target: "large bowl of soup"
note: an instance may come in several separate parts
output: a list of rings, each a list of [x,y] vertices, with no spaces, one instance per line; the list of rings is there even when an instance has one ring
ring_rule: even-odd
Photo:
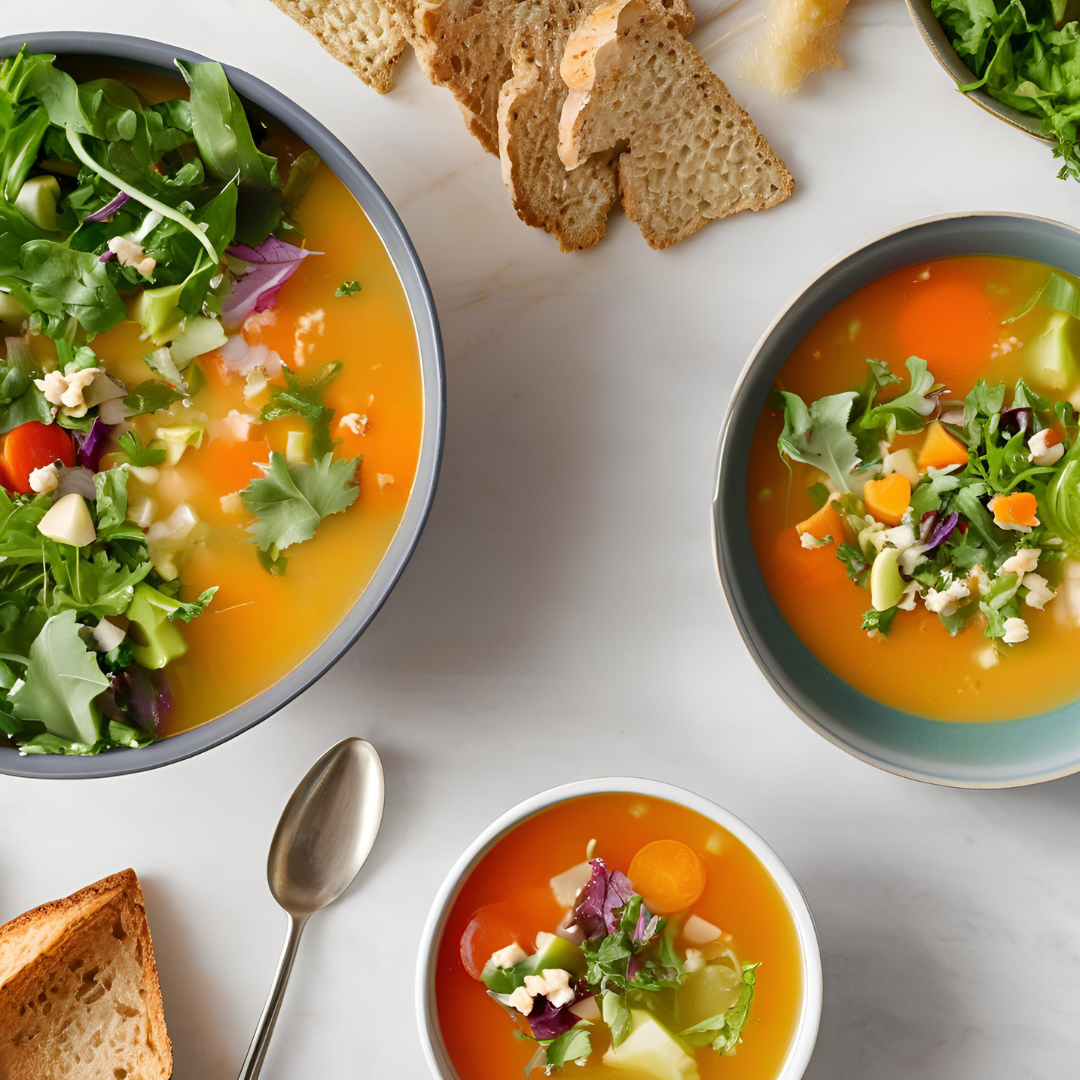
[[[405,567],[426,521],[439,470],[445,410],[442,350],[434,302],[409,236],[383,192],[340,141],[295,103],[255,77],[163,43],[96,33],[47,33],[2,39],[5,146],[0,183],[0,550],[0,772],[41,777],[94,777],[154,768],[204,751],[255,725],[299,694],[339,659],[374,617]]]
[[[457,861],[436,897],[423,934],[417,969],[417,1012],[426,1059],[437,1080],[478,1080],[539,1069],[555,1076],[648,1080],[796,1080],[804,1074],[815,1043],[822,1004],[822,971],[816,935],[809,909],[794,879],[766,843],[737,817],[705,798],[669,784],[634,778],[599,778],[558,787],[528,799],[496,820]]]
[[[739,378],[720,437],[713,531],[721,581],[740,632],[764,675],[797,714],[827,739],[867,762],[905,776],[954,786],[989,787],[1035,783],[1080,770],[1080,680],[1074,659],[1080,644],[1078,423],[1080,390],[1080,232],[1057,222],[1014,214],[972,213],[917,222],[876,239],[826,267],[766,331]]]

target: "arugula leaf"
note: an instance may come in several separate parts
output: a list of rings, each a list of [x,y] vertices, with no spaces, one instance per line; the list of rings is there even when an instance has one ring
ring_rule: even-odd
[[[911,355],[906,362],[910,378],[909,388],[906,392],[886,403],[874,406],[860,419],[860,425],[863,429],[884,431],[886,440],[891,441],[897,433],[910,434],[921,432],[938,405],[937,398],[945,384],[936,383],[924,360]]]
[[[956,473],[960,466],[951,465],[941,469],[930,467],[912,493],[910,505],[916,519],[920,519],[924,513],[940,509],[942,502],[942,496],[959,487],[962,479]]]
[[[784,427],[778,441],[780,452],[790,459],[816,467],[828,475],[838,491],[850,493],[851,472],[859,462],[856,441],[848,430],[847,423],[857,394],[854,390],[817,399],[808,410],[802,399],[793,393],[779,391],[784,404]]]
[[[123,400],[125,407],[131,411],[131,415],[140,415],[164,410],[185,397],[183,393],[164,382],[156,379],[149,379],[136,386]]]
[[[165,461],[167,453],[164,448],[154,448],[144,447],[137,433],[133,430],[124,433],[119,440],[119,446],[131,464],[136,467],[148,467],[160,465]]]
[[[632,1020],[629,1007],[624,996],[612,990],[605,990],[599,994],[602,1019],[605,1024],[610,1030],[612,1043],[616,1047],[622,1044],[630,1032]]]
[[[17,717],[42,723],[49,733],[61,739],[92,746],[101,735],[100,718],[92,700],[110,684],[79,635],[74,611],[68,610],[48,619],[31,647],[24,683],[8,695]]]
[[[859,548],[847,542],[843,542],[837,547],[836,556],[845,566],[848,578],[854,581],[861,586],[866,585],[867,573],[870,566],[866,558]]]
[[[327,516],[344,511],[356,500],[359,491],[355,478],[360,459],[335,460],[330,453],[313,463],[288,466],[282,453],[272,452],[268,464],[259,466],[265,475],[252,481],[241,493],[242,504],[259,519],[247,529],[254,542],[264,551],[274,548],[279,551],[310,539],[321,521]]]
[[[748,1019],[749,1011],[753,998],[756,979],[755,973],[760,963],[743,965],[742,986],[738,1000],[726,1011],[679,1032],[680,1037],[693,1046],[711,1045],[713,1050],[720,1054],[729,1055],[735,1052]]]
[[[997,551],[1005,541],[1004,532],[994,524],[992,517],[979,498],[987,492],[983,484],[971,484],[958,489],[952,497],[952,505],[968,522],[973,530],[991,551]]]
[[[1030,388],[1023,378],[1019,378],[1015,387],[1012,404],[1012,408],[1029,408],[1037,412],[1044,412],[1050,409],[1051,402],[1049,397],[1039,394]]]
[[[344,282],[337,287],[334,294],[335,297],[341,297],[352,296],[361,291],[361,286],[358,280],[351,280]]]
[[[195,601],[189,603],[179,602],[177,607],[169,613],[167,617],[171,621],[177,620],[187,623],[202,614],[213,598],[218,590],[218,586],[213,586],[203,591]]]
[[[171,353],[167,347],[159,347],[149,354],[142,357],[145,364],[168,385],[183,393],[187,393],[187,384],[174,363]]]

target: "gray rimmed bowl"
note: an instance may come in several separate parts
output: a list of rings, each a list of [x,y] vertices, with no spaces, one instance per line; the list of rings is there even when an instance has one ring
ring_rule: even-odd
[[[866,696],[829,671],[800,640],[779,611],[761,575],[752,544],[747,517],[748,449],[765,400],[781,367],[810,328],[842,299],[874,280],[908,265],[942,257],[971,254],[1015,256],[1047,264],[1074,275],[1080,275],[1080,231],[1055,221],[1010,213],[970,213],[923,220],[886,234],[837,259],[808,284],[771,325],[753,351],[737,382],[720,436],[713,513],[715,551],[721,582],[741,636],[774,690],[814,730],[855,757],[895,774],[943,785],[986,788],[1032,784],[1080,771],[1080,701],[1035,716],[981,723],[939,721],[904,712]]]
[[[931,0],[906,0],[908,10],[924,41],[940,65],[950,76],[958,87],[975,81],[976,77],[956,52],[946,31],[933,11]],[[1040,140],[1052,142],[1052,138],[1044,130],[1039,118],[997,100],[982,88],[967,92],[964,96],[986,111],[1014,127]]]
[[[323,125],[278,90],[240,70],[224,64],[230,82],[242,98],[298,135],[349,188],[376,230],[390,256],[406,294],[415,327],[422,378],[424,417],[416,478],[402,522],[366,589],[348,614],[301,664],[253,699],[226,714],[195,729],[174,735],[143,749],[120,749],[89,757],[38,755],[24,756],[6,746],[0,747],[0,773],[32,777],[65,778],[95,778],[143,771],[179,761],[215,747],[264,720],[308,688],[347,651],[379,611],[412,554],[428,516],[440,469],[445,421],[445,393],[443,351],[436,309],[422,266],[402,222],[382,191],[348,149]],[[0,38],[0,57],[12,56],[25,44],[31,51],[175,74],[174,60],[204,61],[207,57],[159,42],[139,38],[92,32],[48,32]]]

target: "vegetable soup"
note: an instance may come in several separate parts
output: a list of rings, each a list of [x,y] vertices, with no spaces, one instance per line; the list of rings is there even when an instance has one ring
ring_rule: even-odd
[[[959,721],[1008,719],[1055,708],[1080,696],[1074,658],[1080,648],[1080,446],[1075,403],[1080,402],[1080,288],[1076,280],[1037,263],[1006,257],[963,256],[919,264],[888,275],[850,295],[820,320],[791,354],[762,413],[749,454],[748,519],[760,568],[774,600],[802,641],[829,669],[869,696],[914,714]]]
[[[344,184],[290,133],[246,113],[217,63],[179,65],[185,81],[128,71],[115,78],[74,77],[47,57],[23,54],[0,64],[0,402],[0,729],[26,753],[95,753],[117,745],[138,746],[213,719],[261,693],[305,659],[339,623],[369,583],[402,520],[416,473],[423,421],[422,387],[414,325],[397,273],[376,232]]]
[[[510,1078],[532,1069],[564,1070],[574,1077],[626,1076],[634,1080],[773,1080],[779,1073],[793,1040],[803,995],[803,974],[795,923],[777,886],[755,856],[736,838],[710,820],[678,804],[626,792],[569,799],[530,818],[496,842],[466,879],[447,918],[438,950],[435,995],[442,1040],[461,1080]]]

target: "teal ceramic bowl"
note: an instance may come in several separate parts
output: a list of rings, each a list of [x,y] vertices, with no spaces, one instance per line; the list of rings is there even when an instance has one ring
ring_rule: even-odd
[[[837,303],[874,279],[914,263],[954,255],[995,254],[1038,261],[1080,276],[1080,231],[1050,220],[1014,214],[972,213],[920,221],[888,233],[841,257],[813,279],[771,325],[751,355],[737,383],[720,438],[713,514],[715,550],[721,581],[737,626],[750,652],[777,693],[812,729],[856,757],[895,774],[944,785],[987,788],[1032,784],[1080,771],[1080,701],[1040,715],[985,723],[957,723],[934,720],[898,710],[866,696],[829,671],[802,643],[776,606],[759,571],[747,520],[747,450],[763,404],[781,367],[810,328]]]

